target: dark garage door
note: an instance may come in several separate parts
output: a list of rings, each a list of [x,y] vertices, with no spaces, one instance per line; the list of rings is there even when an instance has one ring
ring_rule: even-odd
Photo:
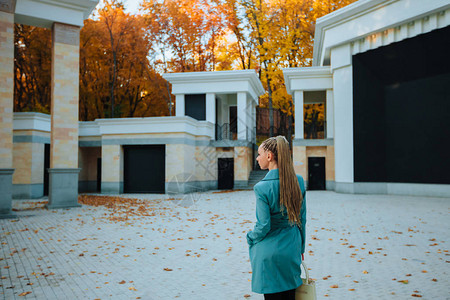
[[[146,145],[144,146],[124,146],[124,193],[165,193],[165,145]]]

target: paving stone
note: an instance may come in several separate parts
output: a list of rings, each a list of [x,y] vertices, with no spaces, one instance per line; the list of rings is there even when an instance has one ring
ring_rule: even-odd
[[[144,199],[155,216],[130,216],[127,221],[112,221],[109,216],[124,216],[105,207],[84,206],[80,208],[59,210],[29,209],[37,201],[13,201],[13,207],[18,208],[19,220],[0,220],[0,298],[15,299],[160,299],[263,299],[262,295],[251,292],[251,273],[245,234],[253,228],[255,219],[255,198],[252,191],[217,193],[211,191],[190,196],[189,201],[174,201],[163,195],[120,195],[124,197]],[[374,195],[352,195],[323,191],[308,191],[307,242],[305,258],[311,277],[316,279],[318,299],[411,299],[413,294],[421,295],[423,299],[450,299],[449,253],[447,243],[450,236],[450,199],[438,198]],[[18,295],[28,291],[32,292],[24,298]]]

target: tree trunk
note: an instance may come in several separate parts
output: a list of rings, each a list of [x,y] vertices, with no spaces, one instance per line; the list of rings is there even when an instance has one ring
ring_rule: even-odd
[[[116,72],[117,62],[116,57],[116,53],[113,49],[113,75],[111,83],[110,91],[111,105],[111,118],[114,118],[114,107],[115,103],[114,94],[114,88],[116,76]]]
[[[169,112],[169,116],[172,116],[172,105],[171,96],[170,89],[168,81],[166,81],[166,86],[168,94],[168,102]]]
[[[274,127],[273,108],[272,93],[271,84],[271,80],[268,74],[267,69],[267,65],[265,75],[266,75],[268,91],[269,109],[269,131],[270,137],[273,137],[274,135]]]

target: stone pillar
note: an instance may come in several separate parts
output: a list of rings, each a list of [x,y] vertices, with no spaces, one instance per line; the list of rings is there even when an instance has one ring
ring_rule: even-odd
[[[78,128],[79,76],[79,37],[80,27],[58,23],[54,23],[52,30],[52,71],[51,94],[51,145],[49,179],[49,199],[48,208],[65,208],[82,206],[78,204],[78,175],[80,170],[78,167]]]
[[[13,157],[12,153],[13,147],[13,101],[14,85],[13,81],[14,77],[14,14],[15,0],[11,1],[1,1],[0,10],[0,192],[0,219],[5,218],[14,218],[15,216],[12,212],[12,177],[14,170],[12,165]]]
[[[185,116],[185,95],[183,94],[176,94],[176,104],[175,115],[178,116]]]
[[[241,92],[237,93],[237,124],[238,140],[247,140],[247,117],[246,112],[247,100],[247,96],[246,92]]]
[[[334,137],[334,107],[333,94],[333,90],[327,88],[326,93],[326,130],[327,134],[326,138],[331,139]]]
[[[102,172],[101,176],[102,180],[101,185],[101,193],[107,193],[118,194],[123,192],[123,160],[122,149],[121,145],[102,145]]]
[[[335,160],[335,171],[336,191],[348,193],[353,193],[353,187],[354,175],[353,170],[354,166],[353,157],[353,92],[352,63],[351,54],[349,45],[344,45],[337,48],[332,49],[331,56],[331,60],[333,76],[334,98],[334,121],[335,125],[334,134]]]
[[[206,96],[206,121],[210,122],[215,125],[216,123],[216,103],[215,94],[213,93],[207,93]]]
[[[298,91],[298,90],[294,92],[295,117],[295,139],[304,139],[304,95],[303,91]]]

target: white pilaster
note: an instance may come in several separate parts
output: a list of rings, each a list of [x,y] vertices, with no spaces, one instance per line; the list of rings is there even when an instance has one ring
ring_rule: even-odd
[[[207,93],[206,96],[206,121],[213,123],[211,124],[216,124],[216,105],[215,94],[213,93]]]
[[[245,92],[240,92],[238,93],[237,94],[237,124],[238,140],[247,140],[247,117],[246,113],[247,95]]]
[[[348,65],[334,70],[333,74],[334,98],[334,122],[335,126],[334,131],[335,161],[335,181],[342,183],[352,183],[354,180],[353,142],[353,104],[352,93],[353,89],[352,78],[352,66]]]
[[[176,108],[175,115],[178,116],[185,116],[185,95],[183,94],[176,94]]]
[[[300,90],[295,90],[294,93],[295,116],[295,139],[303,139],[304,137],[304,92]]]
[[[326,114],[327,134],[326,138],[330,138],[329,139],[334,137],[334,107],[333,94],[333,90],[331,89],[327,89],[326,92]]]

